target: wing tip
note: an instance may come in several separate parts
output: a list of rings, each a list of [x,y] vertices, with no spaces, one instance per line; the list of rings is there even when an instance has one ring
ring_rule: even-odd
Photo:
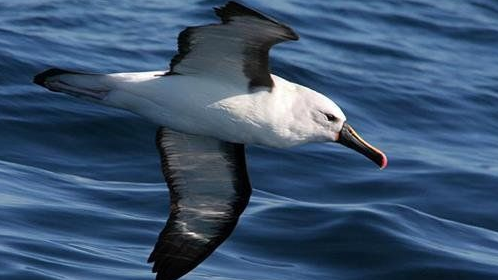
[[[70,71],[58,68],[50,68],[46,70],[42,72],[41,72],[34,76],[32,82],[36,84],[41,86],[46,87],[45,82],[47,79],[53,77],[66,74],[80,74],[82,73],[71,71]]]
[[[279,24],[277,21],[267,16],[260,12],[234,1],[229,1],[223,6],[214,8],[216,15],[221,18],[222,22],[226,23],[230,21],[232,17],[241,16],[253,16],[264,20],[268,20],[274,23]]]
[[[286,31],[286,39],[295,41],[299,39],[299,35],[290,27],[277,21],[277,20],[268,16],[263,13],[234,1],[229,1],[223,6],[214,8],[216,15],[221,19],[223,24],[225,24],[231,21],[232,17],[243,16],[248,16],[255,17],[262,20],[269,21],[285,29]]]

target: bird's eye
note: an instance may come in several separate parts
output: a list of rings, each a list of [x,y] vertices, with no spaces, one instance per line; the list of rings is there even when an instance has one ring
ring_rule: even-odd
[[[325,117],[326,115],[328,121],[333,122],[337,121],[338,119],[338,118],[331,114],[325,114]]]

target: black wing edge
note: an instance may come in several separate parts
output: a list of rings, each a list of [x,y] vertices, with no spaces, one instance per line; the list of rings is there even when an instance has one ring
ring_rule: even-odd
[[[235,163],[235,172],[239,175],[238,179],[234,183],[239,196],[239,200],[233,203],[234,215],[233,219],[224,224],[224,233],[217,238],[212,240],[205,246],[189,253],[197,256],[194,258],[178,258],[172,259],[163,256],[165,252],[171,254],[180,253],[178,249],[161,242],[168,234],[169,230],[176,219],[176,214],[178,210],[177,204],[180,196],[175,190],[175,174],[169,168],[168,156],[162,142],[165,135],[164,130],[168,130],[163,127],[158,127],[156,134],[156,146],[160,154],[161,165],[164,177],[169,189],[170,195],[170,214],[165,227],[160,234],[157,242],[147,261],[149,263],[154,262],[152,272],[156,273],[156,280],[175,280],[183,276],[196,267],[210,255],[214,252],[214,250],[230,236],[237,224],[239,217],[248,205],[252,191],[247,170],[245,155],[245,146],[242,144],[228,143],[235,151],[226,157]],[[175,239],[171,243],[181,241],[183,245],[190,245],[179,237],[169,235]]]
[[[174,72],[174,67],[183,60],[183,59],[190,51],[190,35],[192,32],[196,27],[187,27],[187,28],[180,32],[177,39],[177,54],[173,56],[173,57],[170,62],[169,69],[169,71],[165,73],[165,76],[170,75],[178,75],[178,73]]]
[[[266,20],[286,30],[286,39],[295,41],[299,40],[299,36],[293,29],[286,25],[278,22],[278,21],[255,10],[247,7],[234,1],[230,1],[222,7],[215,7],[214,9],[216,14],[221,20],[223,25],[229,23],[233,17],[242,16],[252,16],[264,20]],[[194,29],[203,26],[191,26],[180,32],[177,41],[177,54],[170,60],[169,69],[164,75],[177,75],[178,73],[174,72],[174,66],[178,64],[190,51],[190,35]]]
[[[249,16],[256,17],[262,20],[270,21],[270,22],[283,28],[287,31],[286,35],[286,39],[291,40],[299,40],[299,35],[287,25],[283,24],[272,18],[254,9],[249,8],[245,6],[234,1],[229,1],[228,3],[221,7],[214,8],[216,15],[221,19],[223,24],[226,24],[231,21],[233,17],[242,16]]]

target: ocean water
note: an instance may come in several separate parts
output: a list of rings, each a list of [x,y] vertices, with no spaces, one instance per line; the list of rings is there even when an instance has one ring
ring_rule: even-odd
[[[254,191],[251,201],[233,234],[213,255],[183,279],[237,280],[424,279],[498,279],[498,0],[336,0],[247,1],[246,3],[292,26],[301,36],[300,41],[278,45],[272,51],[273,72],[326,94],[343,108],[351,124],[371,143],[383,149],[391,163],[383,172],[363,157],[338,145],[312,144],[285,150],[251,147],[247,149],[249,171]],[[176,48],[176,35],[187,26],[216,22],[212,9],[225,1],[151,1],[0,0],[0,279],[154,279],[146,260],[168,215],[169,197],[160,169],[154,141],[156,126],[127,112],[98,106],[48,91],[31,83],[32,76],[50,66],[94,72],[143,71],[165,69]]]

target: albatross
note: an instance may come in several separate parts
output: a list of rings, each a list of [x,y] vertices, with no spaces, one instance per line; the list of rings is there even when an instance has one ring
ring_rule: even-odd
[[[55,92],[61,92],[90,101],[131,111],[159,125],[156,136],[156,143],[170,196],[169,217],[148,260],[152,264],[157,280],[176,280],[192,270],[211,254],[233,231],[250,198],[251,188],[245,160],[245,145],[260,145],[277,148],[284,148],[312,142],[336,142],[361,153],[383,169],[387,164],[387,158],[383,152],[366,142],[346,121],[346,116],[335,102],[310,88],[288,81],[270,72],[269,51],[272,46],[282,42],[299,40],[298,35],[288,26],[270,17],[236,2],[231,1],[213,10],[222,22],[208,25],[188,27],[178,35],[178,52],[170,61],[169,70],[145,72],[104,74],[87,73],[51,68],[35,76],[33,82]]]

